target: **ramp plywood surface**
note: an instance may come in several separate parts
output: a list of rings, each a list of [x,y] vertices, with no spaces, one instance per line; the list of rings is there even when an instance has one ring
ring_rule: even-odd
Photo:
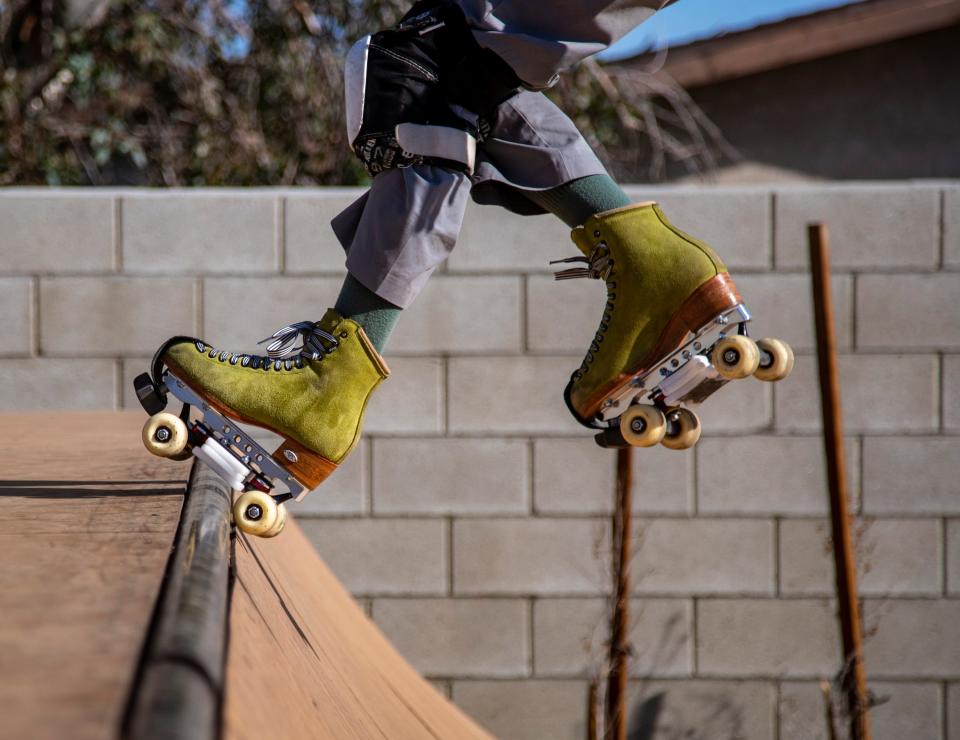
[[[387,738],[391,740],[438,739],[468,740],[491,737],[444,698],[401,657],[323,563],[294,522],[290,521],[278,538],[266,540],[239,535],[236,542],[237,577],[232,596],[225,713],[225,736],[231,740],[272,737],[293,738],[305,737],[341,740]]]
[[[146,417],[142,412],[0,414],[0,491],[4,514],[0,522],[0,701],[3,711],[0,738],[104,738],[116,735],[178,522],[189,465],[151,457],[140,443],[140,429]]]

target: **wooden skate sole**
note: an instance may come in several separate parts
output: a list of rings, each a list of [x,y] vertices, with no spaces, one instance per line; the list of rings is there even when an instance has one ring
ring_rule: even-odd
[[[643,374],[661,359],[680,347],[689,333],[694,333],[726,311],[742,303],[742,299],[729,273],[723,272],[706,281],[690,295],[668,321],[653,348],[628,371],[619,374],[611,381],[594,392],[588,399],[583,416],[587,419],[594,418],[607,398],[617,395],[627,388],[633,379]]]
[[[283,442],[271,455],[274,461],[292,475],[309,491],[317,487],[336,470],[337,464],[318,454],[274,427],[251,418],[233,409],[217,399],[204,395],[194,387],[195,392],[216,411],[225,417],[265,429],[284,438]],[[178,364],[163,356],[162,361],[172,373],[185,382],[186,374]]]

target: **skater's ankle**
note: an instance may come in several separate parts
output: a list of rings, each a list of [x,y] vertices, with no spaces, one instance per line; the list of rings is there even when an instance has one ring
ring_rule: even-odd
[[[334,308],[342,317],[351,319],[360,325],[378,352],[382,353],[400,315],[402,309],[380,297],[348,273]]]

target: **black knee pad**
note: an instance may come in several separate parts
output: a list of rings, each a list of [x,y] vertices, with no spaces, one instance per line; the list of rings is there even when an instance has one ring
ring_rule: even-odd
[[[484,129],[483,118],[518,90],[520,82],[510,67],[495,54],[477,44],[459,7],[453,3],[424,0],[413,7],[396,27],[365,37],[356,43],[347,56],[345,78],[348,141],[371,175],[390,168],[428,162],[470,173],[473,169],[476,144]]]

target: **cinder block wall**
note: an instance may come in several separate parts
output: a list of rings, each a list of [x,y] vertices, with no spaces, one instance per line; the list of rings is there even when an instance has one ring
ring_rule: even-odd
[[[825,737],[817,681],[837,669],[838,658],[805,240],[805,222],[825,219],[831,230],[845,420],[872,688],[890,700],[874,711],[875,738],[960,738],[960,274],[960,183],[942,182],[775,188],[633,188],[636,199],[657,198],[677,225],[714,243],[728,261],[756,318],[754,334],[785,337],[799,352],[794,377],[776,386],[741,380],[703,408],[704,439],[692,452],[636,451],[633,712],[639,738],[691,737],[802,740]],[[523,219],[491,208],[470,207],[458,249],[400,323],[386,354],[394,374],[372,402],[365,442],[329,483],[293,509],[323,555],[408,659],[490,729],[504,738],[584,738],[586,679],[602,665],[614,456],[596,447],[568,417],[559,394],[600,321],[603,288],[593,281],[552,282],[546,262],[575,253],[562,224],[549,217]],[[327,224],[359,191],[93,191],[0,190],[0,409],[120,408],[136,406],[129,382],[163,338],[178,333],[199,335],[219,347],[243,350],[285,323],[319,316],[338,294],[344,257]]]

